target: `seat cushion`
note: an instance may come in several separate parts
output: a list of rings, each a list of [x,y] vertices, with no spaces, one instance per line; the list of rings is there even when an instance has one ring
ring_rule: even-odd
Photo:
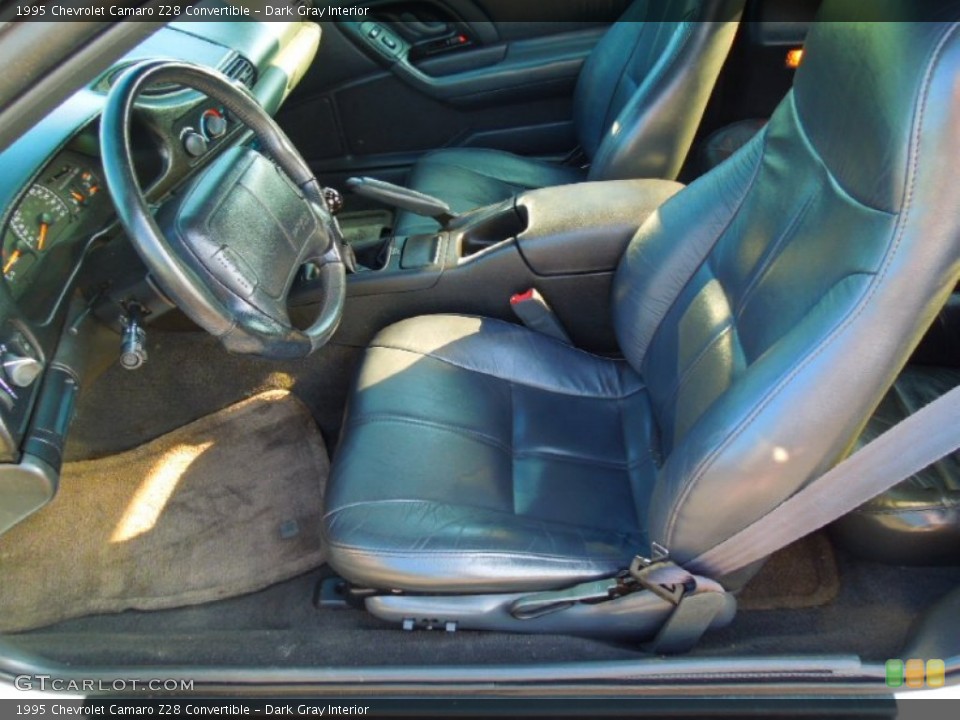
[[[586,170],[527,158],[496,150],[466,148],[440,150],[426,154],[414,166],[406,184],[409,188],[443,199],[457,214],[508,199],[522,191],[583,181],[586,177]],[[399,212],[393,232],[400,237],[437,231],[438,226],[433,220],[407,212]]]
[[[362,585],[434,592],[502,592],[554,588],[615,573],[647,547],[642,519],[656,474],[656,441],[642,379],[624,363],[594,356],[517,325],[496,320],[447,315],[415,318],[387,328],[374,340],[362,364],[328,487],[323,527],[331,564],[348,579]]]
[[[894,564],[927,565],[960,562],[960,453],[955,453],[942,459],[849,514],[834,525],[837,538],[846,547],[864,557]],[[859,442],[865,444],[928,403],[960,384],[960,370],[929,367],[910,367],[902,373],[869,422]]]

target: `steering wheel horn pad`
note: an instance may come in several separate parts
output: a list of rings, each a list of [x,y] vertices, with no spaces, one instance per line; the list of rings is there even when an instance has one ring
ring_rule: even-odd
[[[218,299],[233,312],[242,325],[256,324],[261,334],[268,333],[278,342],[296,342],[296,338],[285,339],[290,323],[286,308],[286,298],[300,267],[309,261],[321,265],[332,244],[331,227],[321,220],[322,213],[311,208],[303,193],[270,161],[252,148],[236,147],[225,152],[193,183],[169,212],[161,215],[159,223],[172,247],[192,268],[197,275],[205,278]]]
[[[217,72],[180,62],[148,62],[126,70],[111,90],[100,125],[105,178],[122,224],[156,282],[190,318],[219,338],[229,351],[275,358],[304,357],[326,343],[338,327],[347,293],[340,231],[328,210],[319,185],[280,129],[252,97]],[[129,128],[136,97],[146,84],[164,81],[187,85],[208,95],[254,131],[263,151],[238,146],[226,150],[195,178],[179,198],[167,203],[154,220],[139,187],[131,158]],[[318,267],[322,294],[318,316],[308,329],[301,330],[291,325],[286,301],[300,267],[309,262]]]

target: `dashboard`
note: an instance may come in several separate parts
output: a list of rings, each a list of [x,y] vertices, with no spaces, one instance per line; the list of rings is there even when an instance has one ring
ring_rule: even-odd
[[[99,118],[111,85],[127,67],[139,61],[158,58],[184,60],[219,70],[249,90],[266,109],[274,112],[313,61],[320,39],[320,27],[311,22],[190,22],[166,24],[118,61],[90,86],[82,88],[0,154],[0,270],[0,532],[42,505],[55,493],[68,425],[84,373],[82,361],[85,322],[94,315],[117,328],[127,297],[151,284],[118,223],[109,193],[104,184],[99,142]],[[137,175],[149,203],[157,208],[226,148],[249,139],[249,131],[215,103],[191,88],[167,85],[147,86],[138,100],[129,140]]]

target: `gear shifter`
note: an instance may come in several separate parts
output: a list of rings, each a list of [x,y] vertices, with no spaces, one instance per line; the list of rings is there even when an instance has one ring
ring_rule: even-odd
[[[457,217],[447,203],[435,197],[407,188],[383,181],[368,177],[355,177],[347,180],[348,187],[357,194],[376,200],[385,204],[412,212],[418,215],[434,218],[445,230]]]

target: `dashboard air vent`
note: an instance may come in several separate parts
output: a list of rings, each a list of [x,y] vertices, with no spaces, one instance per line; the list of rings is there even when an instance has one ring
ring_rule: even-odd
[[[223,73],[233,80],[238,81],[248,88],[252,88],[256,81],[257,72],[255,66],[246,58],[241,55],[235,55],[227,64],[223,69]]]

